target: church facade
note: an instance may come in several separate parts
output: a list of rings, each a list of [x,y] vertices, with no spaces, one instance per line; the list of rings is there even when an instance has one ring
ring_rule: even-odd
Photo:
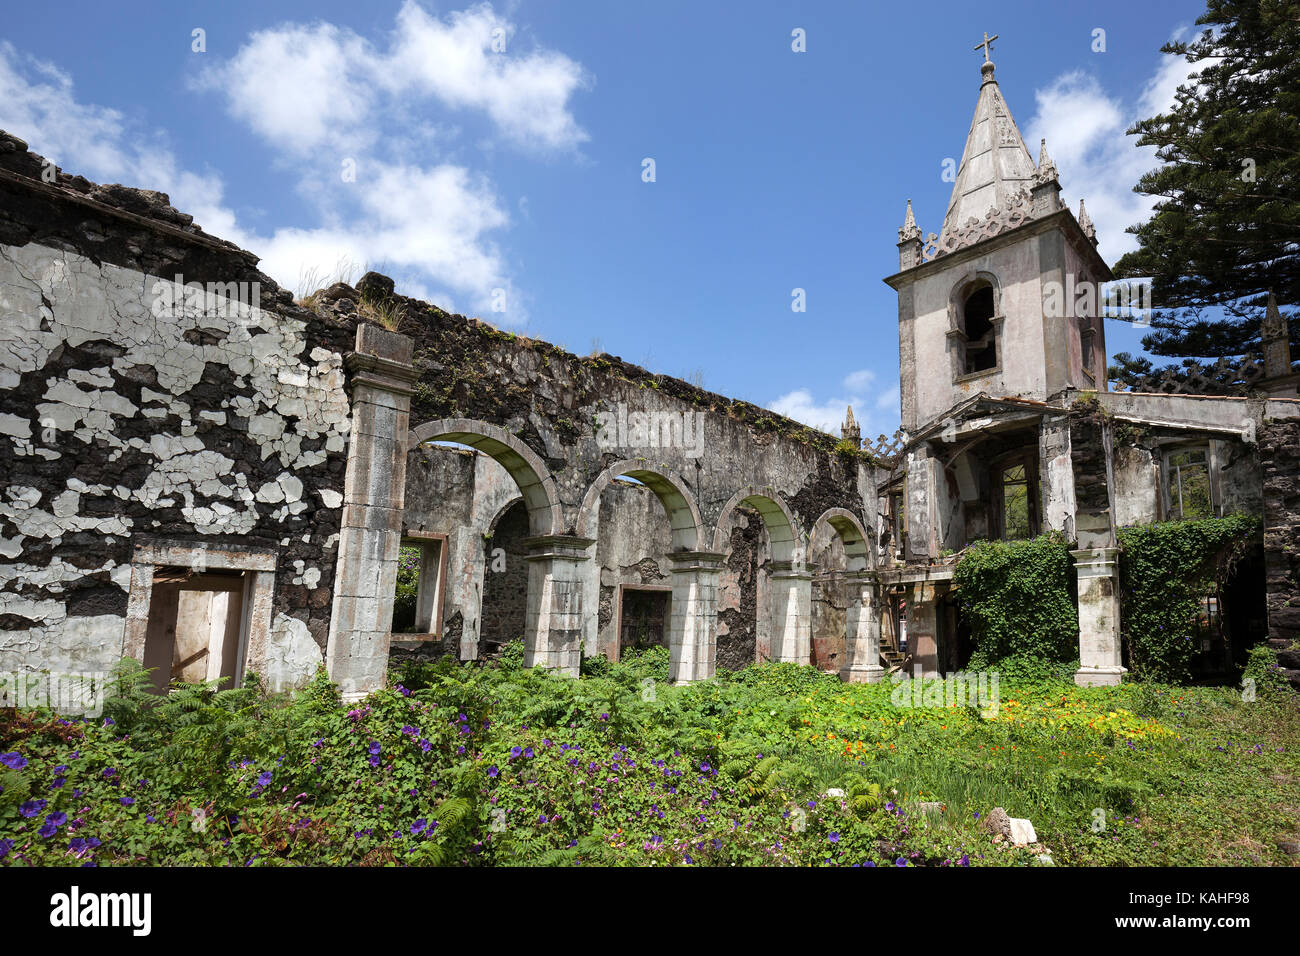
[[[379,688],[395,656],[485,658],[522,638],[527,662],[577,675],[584,657],[665,644],[674,682],[696,681],[765,659],[809,663],[853,681],[882,681],[890,670],[959,671],[971,652],[952,573],[970,542],[1059,532],[1072,542],[1080,626],[1078,683],[1117,683],[1125,671],[1117,529],[1154,521],[1248,512],[1264,518],[1265,557],[1228,608],[1216,609],[1238,645],[1270,638],[1285,654],[1300,632],[1300,410],[1284,326],[1271,310],[1264,367],[1241,396],[1108,391],[1103,295],[1111,278],[1085,210],[1066,209],[1045,143],[1033,161],[985,56],[974,118],[941,231],[923,238],[908,202],[896,271],[884,281],[897,291],[902,428],[894,440],[863,444],[851,410],[840,437],[600,353],[584,357],[403,296],[376,272],[296,299],[256,268],[256,257],[206,233],[158,193],[91,183],[63,172],[0,132],[0,673],[105,675],[121,657],[142,662],[161,691],[169,680],[241,679],[254,672],[275,689],[302,685],[323,665],[349,696]]]

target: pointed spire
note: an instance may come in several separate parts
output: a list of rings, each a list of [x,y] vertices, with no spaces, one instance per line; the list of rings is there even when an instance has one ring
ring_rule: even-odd
[[[1097,243],[1096,230],[1086,210],[1083,199],[1081,199],[1077,220],[1080,227],[1086,236],[1095,244]]]
[[[1040,142],[1040,154],[1034,179],[1036,185],[1047,181],[1059,179],[1056,165],[1047,152],[1045,137]]]
[[[842,439],[853,443],[854,447],[861,447],[861,432],[860,427],[855,420],[851,405],[848,405],[846,419],[841,429]]]
[[[899,230],[899,241],[901,242],[916,238],[920,238],[921,232],[916,222],[911,204],[910,197],[907,201],[905,220],[903,225]]]
[[[1264,392],[1273,397],[1296,398],[1296,377],[1292,371],[1289,329],[1286,321],[1279,311],[1274,293],[1270,288],[1267,306],[1261,329],[1261,340],[1264,356],[1265,373],[1263,385]]]
[[[1278,308],[1274,292],[1270,289],[1262,330],[1264,338],[1277,337],[1286,337],[1286,326]]]
[[[954,248],[966,244],[957,234],[972,220],[982,222],[989,219],[991,210],[996,215],[1008,211],[1024,196],[1026,201],[1036,167],[993,76],[993,62],[987,59],[981,66],[982,81],[977,103],[946,213],[939,245]],[[988,52],[982,42],[978,47]]]

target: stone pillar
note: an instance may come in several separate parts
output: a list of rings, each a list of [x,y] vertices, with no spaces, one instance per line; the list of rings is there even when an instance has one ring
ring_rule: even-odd
[[[590,559],[588,550],[595,540],[565,535],[547,535],[525,539],[523,544],[530,550],[525,637],[525,666],[551,668],[567,676],[579,676],[582,653],[584,562]]]
[[[327,651],[328,671],[346,698],[355,699],[381,687],[386,674],[401,535],[411,394],[418,374],[412,364],[412,339],[367,323],[356,329],[355,351],[345,357],[351,391],[351,424],[337,567]]]
[[[1080,631],[1080,668],[1075,675],[1075,683],[1081,686],[1117,685],[1126,669],[1121,666],[1120,595],[1118,564],[1119,549],[1113,546],[1071,551],[1075,559],[1078,587],[1078,612]]]
[[[789,661],[802,664],[811,664],[811,572],[784,561],[770,563],[769,583],[771,659],[775,661]]]
[[[875,572],[870,571],[846,572],[844,579],[849,601],[846,611],[846,662],[840,673],[841,679],[847,682],[876,683],[882,681],[885,671],[880,662],[880,590]]]
[[[937,595],[933,584],[923,581],[911,583],[909,590],[907,617],[907,631],[908,651],[912,655],[914,671],[919,667],[921,672],[934,674],[939,672],[939,661],[937,637]]]
[[[725,555],[712,552],[678,552],[670,555],[672,586],[669,627],[670,665],[670,681],[676,685],[715,677],[719,586]]]

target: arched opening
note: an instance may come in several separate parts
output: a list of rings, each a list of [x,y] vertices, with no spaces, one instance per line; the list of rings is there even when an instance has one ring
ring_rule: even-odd
[[[557,534],[564,528],[554,480],[539,456],[516,437],[489,423],[453,418],[419,425],[409,435],[402,537],[403,546],[436,540],[441,564],[436,582],[427,593],[439,595],[437,618],[419,634],[392,634],[393,655],[428,657],[444,654],[466,659],[495,654],[509,641],[522,639],[537,646],[539,635],[529,633],[529,626],[550,628],[550,617],[530,613],[541,593],[531,574],[527,538]],[[413,556],[409,550],[398,554],[410,564]],[[420,572],[421,594],[428,574]]]
[[[995,368],[998,364],[995,318],[996,310],[994,287],[986,280],[976,280],[965,292],[961,307],[961,327],[965,337],[963,374],[973,374]]]
[[[698,550],[702,528],[694,497],[682,479],[646,468],[643,460],[624,460],[610,466],[598,476],[585,495],[577,523],[578,536],[596,539],[594,574],[589,576],[586,598],[598,611],[584,620],[584,641],[587,653],[601,653],[616,661],[628,650],[671,645],[674,555]]]
[[[531,536],[528,511],[521,497],[516,499],[499,512],[484,534],[482,605],[477,655],[480,660],[497,656],[506,645],[523,637],[526,627],[528,573],[526,539]]]
[[[867,646],[854,646],[870,636],[867,631],[874,618],[869,618],[873,609],[873,593],[862,573],[870,567],[870,554],[865,531],[856,517],[846,509],[834,508],[829,510],[818,519],[809,540],[808,564],[813,573],[811,589],[811,663],[822,670],[847,674],[855,662],[861,669],[866,663],[878,664]],[[858,659],[868,655],[873,656],[869,662]]]
[[[714,535],[714,551],[728,554],[720,586],[717,649],[718,667],[739,668],[761,659],[810,663],[811,574],[806,568],[801,532],[787,505],[773,489],[751,487],[736,493],[722,508]]]

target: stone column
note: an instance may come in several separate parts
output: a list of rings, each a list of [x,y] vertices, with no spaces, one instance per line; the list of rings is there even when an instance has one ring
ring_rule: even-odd
[[[775,561],[770,564],[769,582],[771,659],[775,661],[789,661],[802,664],[811,664],[811,572],[785,561]]]
[[[846,611],[846,644],[847,660],[840,673],[841,679],[847,682],[877,683],[882,680],[885,670],[880,663],[880,591],[876,574],[870,570],[847,572],[843,577],[849,601]]]
[[[937,595],[933,584],[923,581],[910,584],[907,614],[907,635],[908,649],[913,658],[914,672],[918,667],[922,673],[937,674],[939,670],[936,599]]]
[[[413,341],[408,337],[365,323],[356,329],[355,351],[345,357],[351,391],[351,425],[337,568],[327,652],[328,671],[346,698],[354,699],[382,687],[387,667],[401,533],[409,427],[409,403],[418,374],[412,364]]]
[[[1119,549],[1113,546],[1071,551],[1075,559],[1078,588],[1078,604],[1080,656],[1081,666],[1075,675],[1075,683],[1081,686],[1117,685],[1126,671],[1121,665],[1120,612],[1120,593],[1118,567]]]
[[[715,677],[719,586],[725,555],[712,552],[678,552],[670,555],[672,586],[669,627],[670,665],[670,681],[676,685]]]
[[[588,550],[595,540],[564,535],[546,535],[527,539],[522,543],[531,551],[527,556],[529,564],[525,643],[525,667],[548,667],[568,676],[579,676],[582,652],[583,608],[583,563],[590,558]]]

